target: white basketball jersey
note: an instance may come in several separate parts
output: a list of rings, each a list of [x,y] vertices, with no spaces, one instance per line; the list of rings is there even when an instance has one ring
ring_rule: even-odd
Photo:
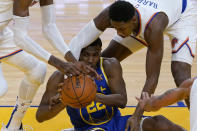
[[[144,32],[150,21],[156,16],[158,12],[163,12],[167,15],[169,20],[168,27],[169,27],[175,23],[180,17],[182,12],[183,2],[185,0],[125,0],[131,3],[136,9],[137,10],[138,18],[140,22],[140,29],[137,35],[136,33],[136,36],[143,38],[144,38]]]
[[[13,9],[13,0],[0,0],[0,22],[2,22],[7,20],[12,19]]]

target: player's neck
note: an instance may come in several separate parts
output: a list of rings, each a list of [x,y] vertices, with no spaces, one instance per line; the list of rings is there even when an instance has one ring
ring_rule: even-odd
[[[137,12],[135,13],[136,21],[134,23],[134,27],[133,31],[134,33],[132,34],[137,35],[139,33],[140,23],[138,22],[140,22],[138,18]]]

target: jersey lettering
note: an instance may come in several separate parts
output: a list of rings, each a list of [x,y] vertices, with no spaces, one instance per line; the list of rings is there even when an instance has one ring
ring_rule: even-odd
[[[156,9],[158,8],[158,4],[154,2],[147,0],[136,0],[138,3],[152,7]],[[138,8],[140,6],[138,5],[137,5]],[[135,6],[135,7],[136,7],[136,6]]]

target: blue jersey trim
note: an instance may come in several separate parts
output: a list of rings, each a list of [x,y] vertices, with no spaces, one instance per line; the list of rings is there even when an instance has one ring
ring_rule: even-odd
[[[182,12],[180,13],[184,13],[185,10],[187,6],[187,0],[182,0]]]

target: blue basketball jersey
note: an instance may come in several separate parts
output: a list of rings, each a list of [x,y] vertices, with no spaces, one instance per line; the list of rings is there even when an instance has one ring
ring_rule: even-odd
[[[77,109],[67,106],[66,109],[71,121],[75,128],[75,130],[85,130],[90,128],[93,126],[97,126],[105,124],[111,121],[114,117],[119,116],[121,116],[119,109],[115,107],[111,107],[98,102],[93,101],[90,105],[86,106],[85,108]],[[98,63],[96,71],[102,78],[100,81],[95,79],[95,82],[97,86],[97,93],[99,93],[105,95],[111,94],[111,91],[108,85],[108,81],[106,75],[104,71],[103,64],[103,59],[101,56],[100,61],[99,63]]]

